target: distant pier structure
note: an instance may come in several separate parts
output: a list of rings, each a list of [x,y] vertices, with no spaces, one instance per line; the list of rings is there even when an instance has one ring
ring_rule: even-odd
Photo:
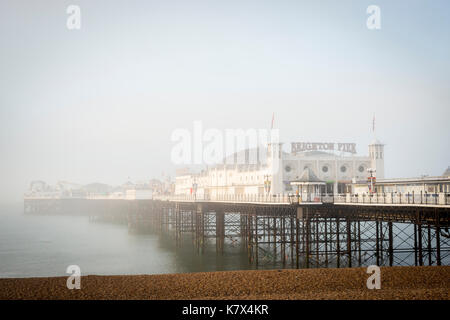
[[[194,244],[199,255],[207,248],[215,247],[217,254],[226,255],[230,248],[238,246],[247,252],[249,262],[260,268],[356,267],[375,264],[381,266],[406,265],[450,265],[450,194],[424,195],[372,194],[364,196],[349,194],[332,195],[311,193],[296,195],[269,196],[253,195],[232,196],[226,195],[210,198],[200,198],[196,196],[155,196],[151,199],[87,199],[26,197],[24,201],[25,212],[29,214],[65,214],[87,215],[90,219],[116,221],[127,224],[130,232],[149,232],[171,237],[178,247]]]

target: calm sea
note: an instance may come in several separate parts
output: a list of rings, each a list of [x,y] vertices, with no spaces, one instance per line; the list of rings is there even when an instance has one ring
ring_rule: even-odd
[[[203,255],[198,255],[187,240],[182,248],[175,248],[172,240],[163,238],[155,234],[144,235],[129,234],[126,224],[122,225],[89,221],[88,217],[44,215],[23,215],[23,205],[19,204],[0,207],[0,278],[26,277],[66,276],[66,267],[74,264],[80,266],[82,275],[113,275],[178,273],[208,271],[249,269],[246,255],[239,251],[229,252],[225,255],[217,255],[212,248]]]

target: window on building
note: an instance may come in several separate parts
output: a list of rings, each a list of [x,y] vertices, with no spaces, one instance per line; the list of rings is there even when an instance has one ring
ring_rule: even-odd
[[[347,171],[347,168],[344,164],[343,166],[341,166],[340,170],[343,174],[344,173]]]
[[[364,173],[364,169],[365,169],[363,165],[360,165],[358,169],[358,171],[362,173],[363,171]]]
[[[326,173],[327,171],[328,173],[328,168],[329,170],[328,166],[323,166],[322,169],[322,171]]]

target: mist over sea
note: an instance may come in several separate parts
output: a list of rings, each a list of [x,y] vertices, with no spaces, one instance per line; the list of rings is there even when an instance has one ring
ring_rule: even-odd
[[[0,278],[67,276],[66,269],[69,265],[79,265],[82,275],[116,275],[178,273],[208,271],[250,269],[246,254],[237,250],[228,251],[226,255],[217,255],[212,248],[203,255],[197,254],[189,241],[184,241],[182,247],[177,249],[173,243],[173,239],[167,239],[155,234],[130,234],[126,225],[101,222],[90,222],[87,216],[28,215],[23,213],[23,203],[18,203],[14,205],[0,205]]]

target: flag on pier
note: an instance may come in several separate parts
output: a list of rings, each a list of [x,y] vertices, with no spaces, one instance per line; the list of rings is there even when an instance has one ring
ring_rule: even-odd
[[[274,125],[274,112],[273,112],[271,124],[271,129],[273,129]]]

